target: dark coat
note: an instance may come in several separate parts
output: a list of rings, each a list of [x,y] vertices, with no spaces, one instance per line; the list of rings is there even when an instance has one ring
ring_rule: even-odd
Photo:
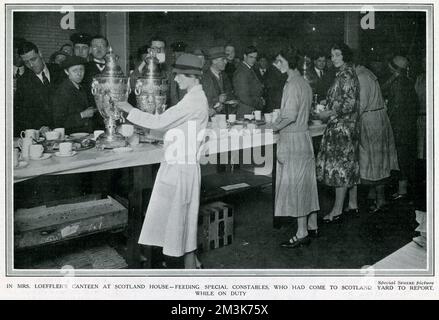
[[[250,68],[242,62],[238,66],[233,78],[233,83],[235,95],[239,101],[237,108],[237,117],[242,118],[244,114],[249,114],[256,110],[262,110],[264,105],[262,97],[263,91],[263,85],[260,81],[253,69]]]
[[[280,109],[281,105],[282,96],[285,83],[288,77],[288,73],[282,73],[274,66],[272,65],[268,67],[267,71],[264,76],[265,79],[264,84],[264,97],[266,101],[266,104],[264,108],[264,112],[269,113],[276,109]]]
[[[209,109],[219,102],[219,94],[226,93],[227,95],[227,100],[231,100],[233,97],[232,87],[229,79],[227,75],[223,73],[222,76],[222,84],[219,80],[213,73],[209,68],[202,78],[201,83],[204,91],[208,100]]]
[[[14,97],[14,134],[19,135],[20,131],[27,129],[38,129],[44,126],[53,127],[53,117],[51,103],[51,97],[59,84],[65,77],[64,75],[57,65],[51,64],[46,64],[50,74],[50,84],[45,86],[33,71],[27,68],[23,75],[17,79],[17,88]]]
[[[77,132],[87,132],[91,133],[94,129],[93,125],[93,118],[99,115],[98,113],[95,113],[94,117],[87,119],[82,119],[80,113],[92,105],[90,102],[83,86],[81,86],[78,90],[69,79],[65,79],[53,96],[54,116],[54,120],[55,126],[65,128],[66,134],[69,134]]]
[[[388,110],[388,114],[394,134],[394,138],[398,156],[398,160],[401,172],[413,181],[415,177],[415,170],[417,143],[417,112],[419,109],[418,99],[414,87],[414,83],[404,75],[391,78],[390,82],[386,84],[386,90],[388,102],[387,106]]]
[[[227,62],[225,69],[225,73],[228,77],[230,81],[230,82],[233,86],[233,77],[236,70],[236,65],[234,61],[232,62]]]
[[[327,69],[323,70],[324,74],[321,78],[319,78],[313,66],[308,72],[309,83],[313,91],[313,95],[318,93],[318,101],[320,101],[326,99],[327,94],[328,90],[332,85],[335,79],[335,74],[334,72]]]

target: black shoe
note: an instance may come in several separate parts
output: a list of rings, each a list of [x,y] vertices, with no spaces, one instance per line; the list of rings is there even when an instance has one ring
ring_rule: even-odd
[[[293,248],[300,247],[305,245],[309,245],[311,241],[310,240],[309,236],[303,237],[305,238],[300,238],[300,239],[295,236],[289,240],[284,242],[280,244],[281,247],[286,248]]]
[[[345,214],[349,216],[355,217],[359,217],[359,215],[360,213],[358,208],[354,208],[356,209],[345,209],[347,210],[343,211],[343,214]]]
[[[340,215],[333,216],[332,218],[325,218],[327,217],[326,215],[323,219],[323,222],[328,224],[337,222],[341,222],[341,220],[342,214],[338,214]]]
[[[407,194],[402,194],[396,193],[392,195],[392,201],[403,201],[407,199]]]
[[[318,229],[314,229],[316,230],[308,230],[308,236],[311,238],[318,238],[319,236]]]

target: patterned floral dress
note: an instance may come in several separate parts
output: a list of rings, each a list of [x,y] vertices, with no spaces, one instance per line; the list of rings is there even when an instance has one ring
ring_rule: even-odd
[[[357,124],[359,116],[360,104],[360,91],[358,78],[352,65],[346,63],[337,70],[335,81],[332,86],[328,91],[327,100],[329,110],[333,110],[337,113],[328,120],[327,127],[323,135],[319,152],[317,157],[316,170],[318,181],[333,187],[350,187],[358,184],[360,180],[359,169],[358,144],[359,146],[359,127]]]

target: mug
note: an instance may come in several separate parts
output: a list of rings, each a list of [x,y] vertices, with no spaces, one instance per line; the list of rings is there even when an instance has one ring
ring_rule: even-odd
[[[31,138],[35,140],[37,140],[39,137],[39,131],[35,129],[26,129],[25,131],[21,131],[20,136],[22,138]]]
[[[272,122],[273,120],[273,113],[265,113],[264,116],[265,122],[268,124]]]
[[[22,153],[22,157],[25,158],[29,158],[29,154],[30,146],[33,145],[33,138],[26,138],[26,137],[19,140],[19,145]]]
[[[253,111],[252,113],[254,116],[256,121],[260,121],[261,120],[262,112],[258,110]]]
[[[129,136],[128,143],[132,146],[134,146],[139,145],[140,141],[140,138],[138,134],[133,134],[130,138]]]
[[[72,143],[70,142],[64,142],[59,144],[59,153],[62,155],[70,155],[72,152]]]
[[[228,120],[231,124],[232,123],[236,122],[236,114],[229,114],[228,116]]]
[[[94,134],[94,138],[95,140],[99,138],[98,137],[103,134],[104,134],[104,130],[96,130],[92,133]]]
[[[59,139],[64,140],[65,136],[65,128],[56,128],[52,131],[57,132],[59,132]]]
[[[44,147],[42,145],[38,144],[34,144],[30,146],[29,153],[31,159],[38,159],[42,157],[44,151]]]
[[[60,132],[56,131],[48,131],[50,132],[46,132],[46,139],[49,140],[56,140],[60,138]]]
[[[226,121],[226,115],[224,114],[217,114],[215,117],[215,121],[217,121],[219,123],[225,123]]]
[[[120,128],[120,133],[125,137],[129,137],[133,135],[134,133],[134,126],[130,124],[122,124]]]
[[[254,117],[253,114],[244,114],[244,119],[253,120]]]

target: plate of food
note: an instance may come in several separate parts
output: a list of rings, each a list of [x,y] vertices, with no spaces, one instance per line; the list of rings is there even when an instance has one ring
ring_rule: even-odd
[[[63,142],[72,142],[72,150],[75,151],[81,151],[90,149],[96,146],[96,142],[92,139],[91,138],[75,139],[67,138],[64,140],[53,140],[44,142],[43,145],[46,153],[54,153],[59,151],[59,144]]]

